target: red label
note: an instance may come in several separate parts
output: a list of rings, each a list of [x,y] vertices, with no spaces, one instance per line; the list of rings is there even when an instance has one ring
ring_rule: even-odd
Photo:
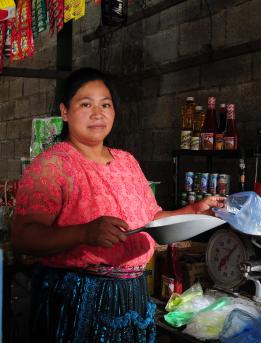
[[[202,142],[202,149],[205,150],[213,150],[214,136],[214,134],[212,133],[203,133],[201,134]]]

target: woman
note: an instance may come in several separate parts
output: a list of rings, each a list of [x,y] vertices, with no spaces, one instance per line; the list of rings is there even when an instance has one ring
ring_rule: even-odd
[[[12,236],[14,246],[18,251],[39,257],[39,264],[33,276],[32,287],[31,335],[33,342],[57,342],[62,343],[75,342],[153,342],[155,337],[155,326],[153,318],[155,306],[149,299],[146,280],[143,272],[154,251],[154,240],[145,232],[126,237],[125,232],[142,226],[155,219],[176,214],[193,213],[207,213],[212,206],[222,206],[223,198],[215,197],[208,198],[195,205],[191,205],[176,211],[163,211],[158,205],[146,179],[134,157],[126,152],[104,146],[104,140],[111,131],[115,116],[115,97],[109,81],[103,74],[96,70],[86,68],[73,72],[66,82],[64,98],[59,108],[65,125],[64,135],[66,139],[39,155],[26,170],[20,182],[16,200],[17,204]]]

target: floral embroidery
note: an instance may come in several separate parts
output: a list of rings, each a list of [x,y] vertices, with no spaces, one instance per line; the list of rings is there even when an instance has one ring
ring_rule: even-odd
[[[20,181],[16,198],[16,213],[23,215],[44,213],[52,217],[63,230],[66,226],[86,223],[104,215],[118,217],[126,221],[131,229],[140,227],[150,222],[161,208],[157,205],[154,195],[138,163],[131,154],[117,149],[109,149],[114,159],[109,165],[105,165],[85,159],[76,149],[66,142],[62,142],[55,145],[34,159],[31,165],[27,167]],[[146,232],[127,237],[126,242],[118,244],[111,248],[96,247],[84,245],[76,247],[69,252],[60,253],[54,256],[42,259],[43,263],[51,266],[62,267],[83,267],[89,264],[105,264],[127,266],[131,267],[146,264],[152,255],[155,242]]]

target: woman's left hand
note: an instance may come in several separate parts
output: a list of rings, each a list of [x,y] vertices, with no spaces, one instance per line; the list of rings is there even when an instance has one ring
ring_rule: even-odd
[[[200,201],[195,203],[193,206],[194,206],[195,213],[198,214],[214,215],[212,210],[210,209],[214,207],[220,208],[224,207],[224,205],[225,197],[217,196],[209,196],[211,197],[207,197]]]

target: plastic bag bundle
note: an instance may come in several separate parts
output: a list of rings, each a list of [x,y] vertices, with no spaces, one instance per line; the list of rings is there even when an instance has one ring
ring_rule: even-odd
[[[238,309],[234,309],[228,316],[224,324],[224,326],[219,338],[222,343],[261,343],[261,317],[256,318],[256,317],[245,311]]]
[[[226,203],[224,208],[214,208],[213,210],[218,217],[224,220],[229,223],[232,227],[241,232],[246,234],[257,235],[261,235],[261,197],[254,192],[250,191],[248,192],[242,192],[233,194],[228,196]]]

